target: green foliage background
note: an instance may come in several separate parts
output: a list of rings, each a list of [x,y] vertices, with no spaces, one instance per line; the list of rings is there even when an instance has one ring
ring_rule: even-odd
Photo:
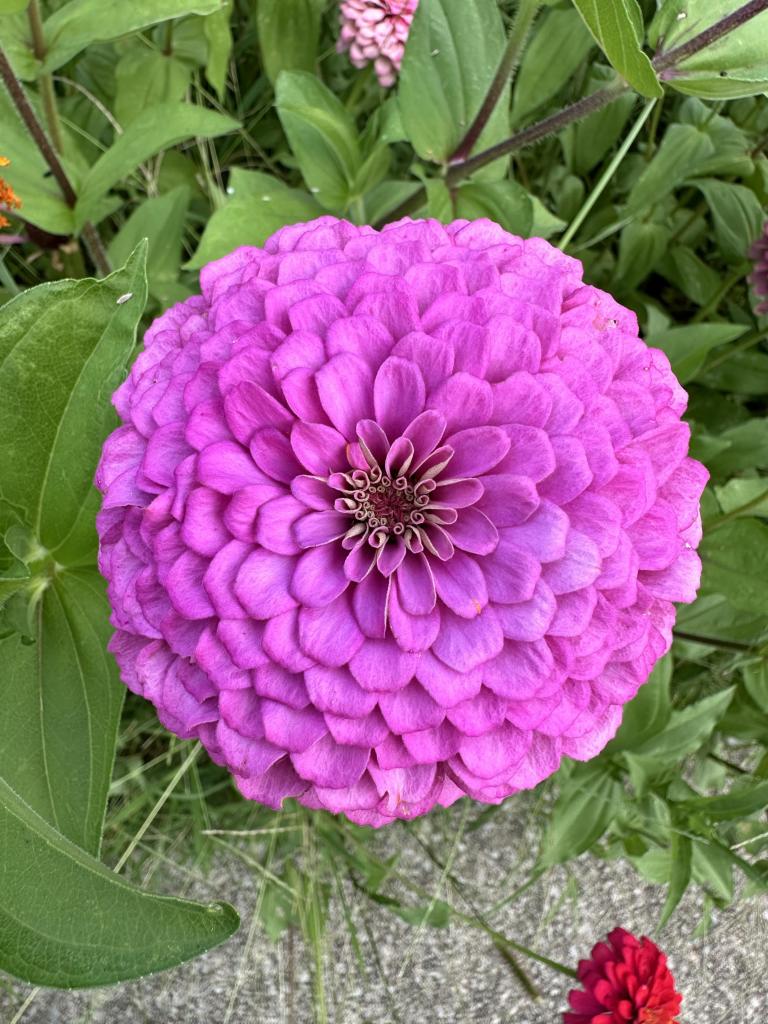
[[[589,764],[568,763],[540,788],[498,807],[463,810],[467,829],[490,829],[521,800],[535,805],[541,833],[535,876],[584,852],[630,860],[644,877],[668,888],[661,927],[691,884],[705,891],[704,933],[713,907],[765,892],[768,882],[768,348],[768,318],[754,314],[747,250],[761,232],[768,200],[768,12],[672,66],[663,57],[739,7],[733,0],[626,1],[560,0],[518,6],[538,13],[511,88],[506,85],[472,152],[502,147],[464,167],[453,158],[494,77],[517,4],[509,0],[420,0],[398,88],[388,93],[336,52],[337,6],[325,0],[0,0],[0,43],[56,149],[74,195],[64,194],[5,90],[0,88],[0,153],[13,162],[2,172],[23,202],[14,243],[0,248],[0,745],[0,968],[35,984],[97,985],[167,967],[223,941],[238,925],[233,909],[156,897],[134,884],[148,863],[168,855],[205,865],[217,846],[210,830],[261,830],[268,838],[234,848],[262,878],[261,920],[268,937],[296,926],[313,949],[323,935],[330,896],[344,877],[378,906],[418,925],[445,926],[458,911],[450,901],[429,899],[371,849],[368,831],[291,806],[279,815],[237,798],[224,772],[163,731],[146,705],[124,695],[106,646],[108,610],[95,564],[97,497],[90,484],[102,439],[115,424],[108,400],[136,349],[137,333],[161,310],[195,292],[197,268],[241,244],[260,244],[281,225],[329,213],[379,225],[397,216],[490,217],[514,233],[547,237],[584,262],[585,277],[637,311],[645,337],[666,352],[689,394],[694,453],[712,473],[704,499],[703,584],[696,604],[679,609],[675,646],[631,704],[617,737]],[[523,146],[528,128],[556,115],[537,145]],[[556,117],[571,102],[587,105],[580,120]],[[99,947],[98,956],[77,951],[84,941]],[[512,955],[514,939],[491,934]]]

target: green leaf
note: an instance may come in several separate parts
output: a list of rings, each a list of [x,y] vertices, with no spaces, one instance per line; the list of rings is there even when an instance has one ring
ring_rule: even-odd
[[[764,612],[768,605],[768,527],[755,518],[745,518],[726,523],[704,537],[700,549],[703,565],[701,594],[717,593],[726,597],[734,607],[750,612]]]
[[[533,205],[529,193],[520,185],[514,181],[507,180],[499,182],[485,182],[481,184],[472,183],[461,186],[457,193],[456,216],[470,220],[481,218],[489,218],[511,233],[525,237],[530,235],[533,222]]]
[[[204,31],[208,44],[208,52],[205,70],[206,77],[218,96],[219,100],[223,100],[233,43],[230,22],[232,14],[232,3],[228,0],[222,9],[207,16],[204,21]]]
[[[307,186],[323,207],[338,213],[345,211],[352,197],[353,185],[362,164],[362,159],[357,130],[351,115],[332,92],[316,77],[308,73],[283,71],[279,76],[276,88],[276,103],[277,111]]]
[[[761,94],[768,90],[768,12],[764,12],[680,63],[671,74],[661,74],[671,87],[681,92],[718,100]],[[663,54],[676,48],[743,6],[745,0],[666,0],[653,22],[650,33],[652,42],[663,40]]]
[[[236,911],[226,903],[207,905],[151,894],[131,885],[61,835],[30,808],[4,779],[0,779],[0,846],[4,852],[0,862],[0,968],[30,984],[69,988],[111,984],[171,967],[200,954],[228,939],[240,924]]]
[[[732,353],[728,359],[710,371],[706,368],[700,379],[703,385],[720,391],[731,392],[745,396],[768,395],[768,355],[762,352],[750,351]]]
[[[768,478],[762,477],[754,478],[736,478],[732,479],[722,486],[715,486],[714,490],[718,501],[724,513],[730,514],[744,508],[740,515],[747,516],[761,516],[768,517]]]
[[[619,247],[619,256],[616,272],[616,276],[621,287],[628,291],[634,289],[653,270],[668,246],[672,233],[668,226],[652,222],[632,221],[621,233]]]
[[[745,686],[751,698],[761,710],[768,712],[768,662],[763,659],[743,666],[742,671]]]
[[[670,853],[671,867],[667,899],[663,907],[659,923],[659,929],[663,928],[669,920],[687,888],[691,878],[692,846],[691,841],[688,837],[673,830],[671,837],[671,846]]]
[[[764,468],[768,467],[768,418],[753,418],[719,432],[718,438],[723,447],[708,460],[708,467],[714,476],[727,477],[737,472]]]
[[[656,664],[647,682],[641,686],[636,696],[624,708],[621,726],[603,752],[607,755],[626,750],[632,750],[642,746],[644,742],[665,728],[670,718],[671,710],[669,691],[673,667],[672,657],[668,654]]]
[[[714,154],[715,148],[711,138],[698,127],[687,124],[673,124],[667,129],[657,152],[633,186],[628,197],[628,207],[631,212],[638,213],[659,202],[682,183],[688,177],[695,174],[703,161]]]
[[[734,891],[733,880],[733,864],[727,854],[718,846],[702,840],[693,840],[692,851],[692,875],[694,879],[709,890],[716,899],[728,903],[732,900]]]
[[[647,337],[648,344],[661,349],[669,357],[673,371],[681,383],[685,383],[696,376],[711,349],[734,340],[745,333],[747,329],[743,324],[719,323],[700,323],[668,328],[657,334],[652,334]]]
[[[278,229],[288,224],[310,220],[322,215],[323,210],[307,192],[290,188],[275,178],[262,173],[234,168],[231,174],[227,191],[231,197],[209,220],[194,256],[185,266],[189,269],[198,269],[212,260],[220,258],[241,245],[261,245]]]
[[[82,224],[92,218],[95,206],[112,187],[125,178],[143,162],[159,152],[189,138],[211,138],[237,130],[239,123],[224,115],[190,103],[162,103],[145,110],[137,116],[96,162],[83,181],[76,210],[77,223]]]
[[[104,0],[69,0],[45,21],[44,30],[47,46],[47,53],[41,69],[44,73],[55,71],[81,51],[94,43],[108,41],[168,20],[191,14],[207,15],[221,8],[224,0]]]
[[[155,50],[133,48],[126,51],[117,63],[115,70],[116,94],[114,111],[118,121],[124,129],[138,116],[152,106],[168,102],[181,102],[191,80],[192,68],[174,56]]]
[[[593,845],[600,837],[619,811],[622,793],[620,786],[605,769],[603,765],[587,764],[578,766],[564,784],[553,809],[547,829],[542,839],[539,861],[540,867],[549,867],[577,856]]]
[[[505,47],[504,28],[496,0],[421,0],[411,26],[400,75],[398,104],[403,127],[417,154],[424,159],[439,163],[445,162],[452,154],[480,108],[499,65]],[[500,141],[509,134],[509,91],[505,89],[476,146],[479,151]],[[504,176],[505,161],[498,161],[492,172],[497,179]]]
[[[723,254],[728,260],[743,261],[751,244],[760,234],[764,218],[762,208],[759,201],[752,190],[740,185],[713,179],[698,179],[693,183],[704,194],[713,216],[716,240]]]
[[[0,15],[11,14],[25,10],[28,7],[30,0],[0,0]]]
[[[593,38],[576,10],[572,8],[551,8],[537,22],[537,27],[524,55],[517,73],[513,92],[512,123],[517,124],[554,97],[572,77],[594,45]]]
[[[165,300],[178,278],[182,252],[182,243],[190,197],[189,189],[184,184],[164,194],[146,199],[136,208],[111,242],[108,251],[114,265],[121,265],[145,237],[148,242],[147,271],[150,293],[161,301]]]
[[[24,643],[17,634],[0,641],[0,699],[4,708],[0,723],[0,775],[38,813],[67,838],[94,855],[98,855],[124,689],[120,684],[114,660],[105,649],[112,632],[103,582],[94,568],[58,573],[36,605],[34,643]]]
[[[135,343],[136,330],[146,299],[145,246],[140,246],[122,269],[103,280],[62,281],[38,286],[19,295],[0,310],[0,497],[21,510],[39,542],[61,563],[71,564],[96,550],[93,517],[98,499],[91,483],[105,435],[115,421],[108,400],[120,380]]]
[[[619,96],[602,109],[571,125],[561,133],[560,138],[569,166],[577,175],[584,176],[596,166],[616,144],[637,101],[633,93],[628,93]],[[601,65],[594,65],[590,70],[584,95],[588,95],[615,82],[615,76],[612,70]]]
[[[706,305],[715,295],[722,283],[721,275],[712,267],[699,258],[693,250],[687,246],[675,245],[668,252],[666,257],[659,264],[659,272],[674,284],[693,302],[699,306]]]
[[[320,32],[320,23],[323,6],[322,0],[259,0],[256,11],[256,18],[262,62],[268,78],[274,84],[282,70],[314,72],[316,66]]]
[[[735,691],[735,686],[705,698],[682,710],[672,712],[665,728],[655,734],[633,749],[633,755],[646,760],[650,763],[655,762],[660,769],[683,758],[696,750],[707,740],[726,711]]]
[[[0,87],[0,123],[2,127],[2,154],[10,161],[10,165],[2,168],[2,176],[10,185],[23,203],[19,214],[32,224],[53,234],[68,235],[74,231],[74,215],[63,199],[58,186],[50,175],[47,165],[26,127],[20,119],[4,88]],[[64,165],[67,170],[71,169],[65,160]],[[36,107],[35,99],[31,97],[32,105]]]
[[[643,16],[637,0],[616,0],[607,4],[601,0],[573,0],[574,4],[592,34],[614,67],[638,93],[650,98],[663,96],[663,90],[649,59],[642,49],[643,29]]]
[[[681,802],[675,806],[688,813],[701,814],[712,820],[724,820],[743,819],[766,808],[768,804],[768,780],[732,789],[728,794],[717,796],[695,798]]]

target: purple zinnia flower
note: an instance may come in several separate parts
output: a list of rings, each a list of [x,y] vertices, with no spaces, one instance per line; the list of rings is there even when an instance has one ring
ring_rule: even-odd
[[[127,685],[154,703],[164,724],[183,737],[199,736],[214,760],[229,767],[244,795],[275,807],[287,796],[374,825],[418,815],[466,794],[493,803],[552,774],[563,756],[591,759],[615,732],[623,708],[670,645],[675,601],[693,601],[698,583],[699,497],[708,474],[688,456],[689,428],[680,419],[687,400],[664,355],[639,340],[635,315],[581,279],[581,265],[540,239],[521,240],[488,221],[403,221],[378,231],[325,217],[282,229],[261,248],[244,247],[202,269],[202,293],[160,316],[114,402],[125,424],[108,438],[96,479],[105,496],[97,527],[117,632],[111,644]]]
[[[762,300],[755,305],[755,311],[759,316],[768,313],[768,221],[765,222],[761,235],[750,247],[748,255],[753,262],[753,270],[749,277],[749,281],[756,296]]]
[[[384,88],[394,86],[401,65],[410,27],[418,5],[418,0],[342,0],[340,7],[342,26],[337,48],[340,53],[349,50],[351,63],[358,68],[362,68],[373,62],[380,85]]]

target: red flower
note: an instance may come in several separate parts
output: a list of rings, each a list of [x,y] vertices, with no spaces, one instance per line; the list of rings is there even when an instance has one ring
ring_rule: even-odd
[[[578,976],[585,990],[572,990],[569,995],[569,1002],[573,1012],[564,1012],[564,1024],[679,1024],[676,1020],[683,997],[675,991],[673,978],[668,968],[665,954],[647,937],[638,938],[621,928],[616,928],[608,936],[608,941],[594,945],[591,959],[579,961]]]

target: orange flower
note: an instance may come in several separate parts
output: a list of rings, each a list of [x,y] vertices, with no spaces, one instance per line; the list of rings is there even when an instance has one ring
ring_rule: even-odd
[[[14,192],[12,188],[4,179],[0,177],[0,209],[12,210],[21,208],[21,202]],[[0,212],[0,228],[11,225],[7,218]],[[11,162],[6,158],[0,155],[0,167],[8,166]]]

